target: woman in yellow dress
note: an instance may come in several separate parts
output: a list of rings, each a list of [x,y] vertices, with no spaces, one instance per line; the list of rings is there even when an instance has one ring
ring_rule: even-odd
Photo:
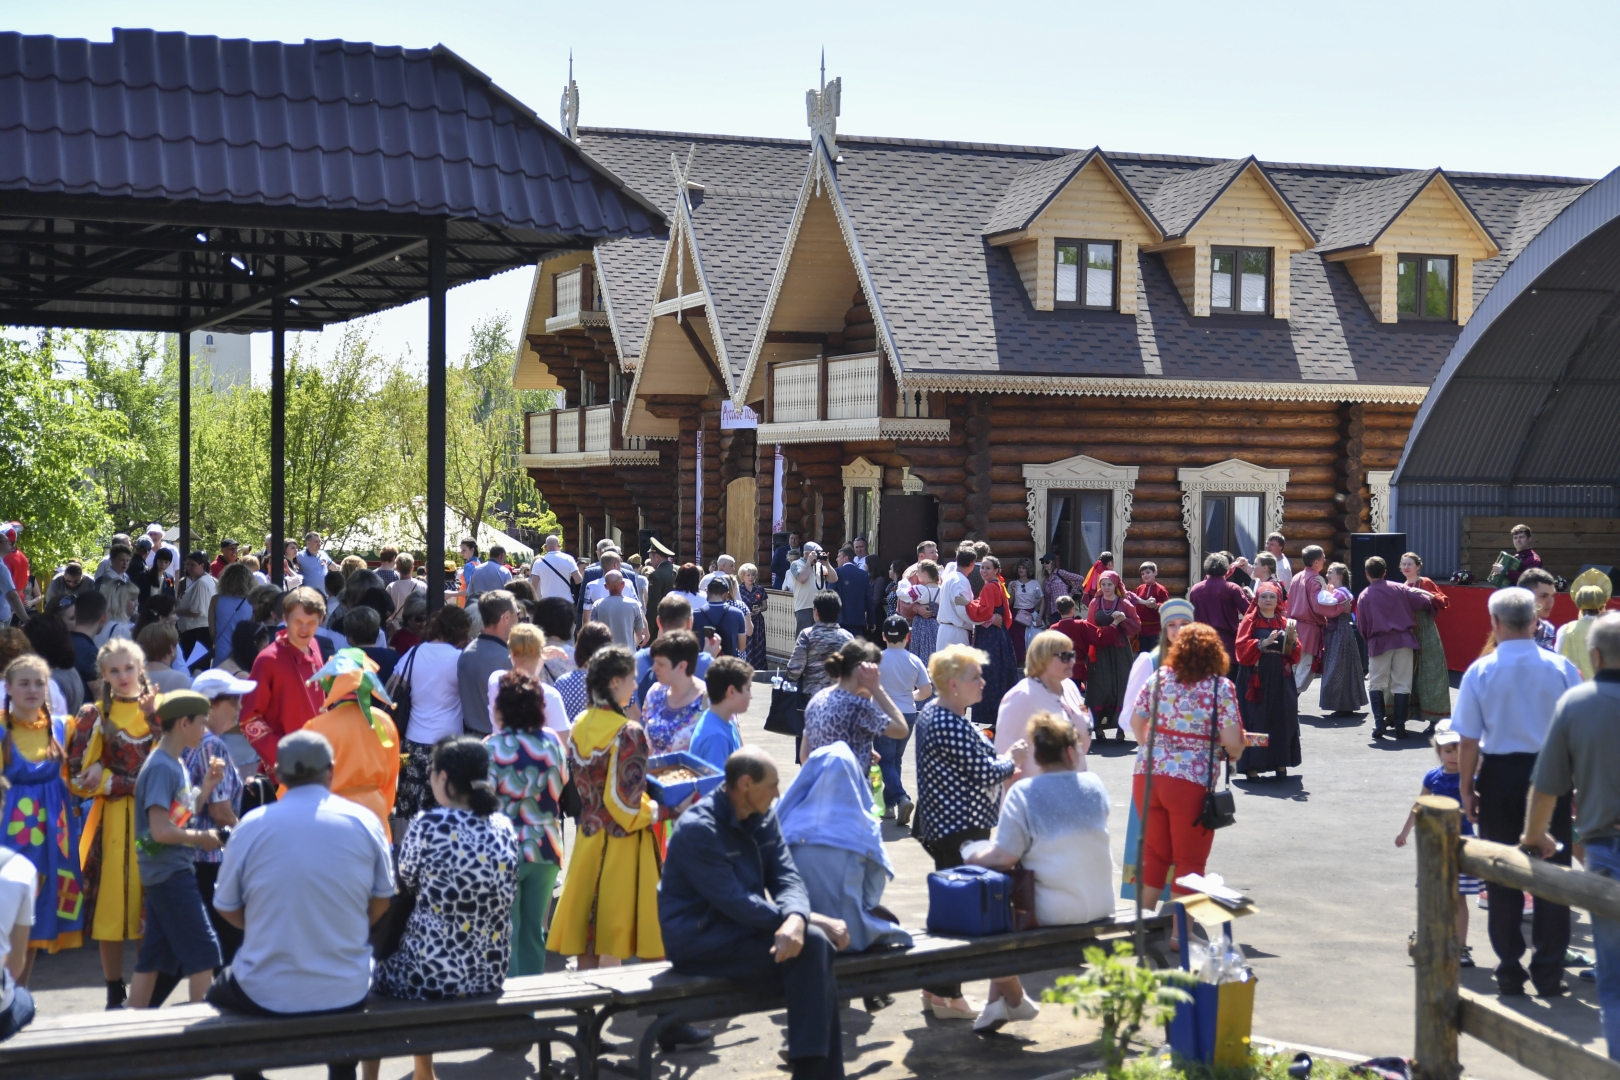
[[[574,723],[568,761],[582,805],[576,840],[547,943],[549,950],[577,958],[580,971],[612,965],[631,957],[654,961],[665,955],[656,905],[661,863],[651,825],[678,814],[654,802],[645,790],[649,745],[633,705],[626,713],[637,682],[634,655],[624,647],[599,649],[590,659],[586,681],[591,705]]]
[[[112,639],[98,652],[97,667],[105,688],[99,702],[84,704],[75,721],[68,753],[70,788],[80,797],[95,796],[81,838],[80,850],[84,884],[84,920],[92,939],[98,941],[110,1009],[122,1005],[126,994],[122,976],[124,941],[141,938],[143,898],[136,858],[134,792],[138,773],[162,732],[156,719],[156,695],[147,678],[142,650],[130,639]]]

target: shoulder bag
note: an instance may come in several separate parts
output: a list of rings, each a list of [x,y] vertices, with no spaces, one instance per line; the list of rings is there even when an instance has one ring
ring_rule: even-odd
[[[1216,750],[1218,738],[1218,698],[1217,704],[1211,715],[1209,769],[1207,790],[1202,810],[1197,823],[1206,829],[1215,830],[1235,824],[1235,797],[1230,788],[1230,759],[1226,764],[1226,785],[1219,790],[1215,787],[1216,767]]]
[[[763,729],[771,733],[797,738],[803,734],[806,697],[795,683],[785,678],[773,681],[772,697],[768,714]]]
[[[381,961],[397,952],[416,903],[416,891],[401,885],[390,900],[389,906],[383,915],[370,929],[368,937],[373,951],[374,960]]]
[[[1035,871],[1025,868],[1021,862],[1007,872],[1010,884],[1011,929],[1015,931],[1034,929],[1039,925],[1036,917],[1035,894],[1036,886]]]
[[[408,680],[418,655],[421,643],[411,649],[409,662],[391,676],[385,688],[393,704],[392,714],[399,737],[403,739],[409,726],[411,711],[411,688]]]
[[[561,580],[577,607],[583,595],[582,586],[575,584],[568,576],[564,575],[545,559],[542,554],[537,560]]]

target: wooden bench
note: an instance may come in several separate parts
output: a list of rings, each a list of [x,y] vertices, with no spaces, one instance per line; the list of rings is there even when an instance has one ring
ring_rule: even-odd
[[[835,965],[839,994],[845,998],[861,998],[936,985],[1082,966],[1086,948],[1100,945],[1106,948],[1131,938],[1134,927],[1134,907],[1120,907],[1111,918],[1087,924],[1048,927],[980,938],[956,938],[917,933],[912,947],[838,956]],[[780,995],[761,993],[759,986],[728,979],[676,975],[667,963],[642,964],[578,973],[578,977],[610,993],[613,1001],[598,1011],[589,1042],[589,1053],[599,1054],[601,1028],[613,1016],[626,1011],[656,1017],[641,1038],[638,1056],[638,1077],[649,1080],[654,1076],[653,1055],[659,1034],[678,1024],[780,1010],[786,1006]],[[1161,967],[1173,966],[1168,947],[1172,916],[1146,915],[1144,948],[1149,962]]]
[[[579,1080],[595,1080],[603,1027],[615,1014],[628,1013],[654,1016],[639,1045],[638,1076],[650,1080],[658,1035],[677,1024],[781,1010],[785,1002],[751,983],[674,974],[668,963],[644,963],[591,971],[510,978],[500,995],[435,1002],[405,1002],[373,997],[362,1011],[307,1017],[263,1017],[222,1013],[205,1004],[84,1014],[40,1020],[0,1046],[0,1078],[15,1080],[178,1080],[201,1076],[524,1044],[539,1046],[542,1077],[549,1069],[553,1042],[572,1050]],[[834,963],[841,997],[860,998],[948,983],[1081,966],[1085,948],[1130,940],[1134,910],[1123,907],[1107,920],[970,939],[917,934],[913,947],[840,956]],[[1147,916],[1145,947],[1150,961],[1168,967],[1169,916]]]

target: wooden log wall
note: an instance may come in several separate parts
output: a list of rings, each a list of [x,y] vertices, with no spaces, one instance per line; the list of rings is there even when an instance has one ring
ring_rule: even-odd
[[[695,518],[697,482],[696,435],[700,427],[704,431],[702,557],[705,565],[720,553],[724,540],[721,471],[722,452],[718,410],[690,411],[681,417],[676,481],[678,490],[676,501],[679,515],[677,557],[680,563],[694,560],[696,535]]]
[[[1082,453],[1113,464],[1139,467],[1131,525],[1117,565],[1131,578],[1142,560],[1154,560],[1171,592],[1185,591],[1189,575],[1177,469],[1213,464],[1235,456],[1263,467],[1290,469],[1282,527],[1291,557],[1313,542],[1346,557],[1350,533],[1371,528],[1365,470],[1394,468],[1417,407],[1325,403],[1213,401],[1198,399],[1080,398],[952,394],[937,396],[953,424],[949,442],[901,446],[898,451],[940,503],[940,542],[949,545],[961,539],[987,539],[999,556],[1031,558],[1035,548],[1028,529],[1022,466],[1055,461]]]

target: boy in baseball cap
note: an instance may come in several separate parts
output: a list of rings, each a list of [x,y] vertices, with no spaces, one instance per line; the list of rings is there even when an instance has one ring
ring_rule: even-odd
[[[891,615],[882,624],[884,647],[880,662],[880,680],[885,692],[901,711],[909,728],[915,729],[918,706],[932,696],[932,688],[926,665],[921,658],[909,650],[910,624],[902,615]],[[909,738],[894,739],[879,734],[873,742],[880,759],[879,765],[884,784],[885,816],[893,815],[901,826],[908,826],[914,807],[912,799],[904,790],[901,771],[905,748]]]
[[[195,677],[192,683],[192,689],[210,700],[207,724],[209,731],[223,742],[239,777],[244,781],[260,772],[260,757],[240,727],[244,698],[256,689],[257,681],[240,678],[225,669],[212,668]]]

